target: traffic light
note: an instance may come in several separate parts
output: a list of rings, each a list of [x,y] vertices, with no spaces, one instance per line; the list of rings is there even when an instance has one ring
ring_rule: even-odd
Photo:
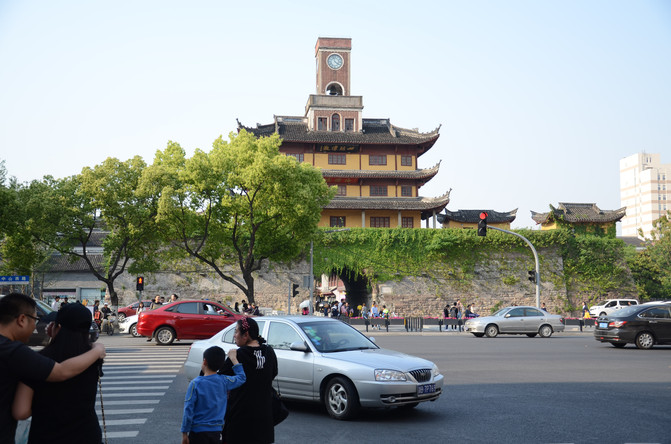
[[[144,287],[144,278],[140,276],[136,278],[136,290],[139,291],[143,291]]]
[[[299,285],[294,283],[293,285],[292,283],[292,297],[294,297],[298,295],[299,294],[298,289]]]
[[[536,272],[533,270],[529,270],[528,273],[528,277],[529,281],[535,284],[536,282]]]
[[[481,212],[479,216],[480,218],[479,222],[478,223],[478,228],[477,232],[478,236],[486,236],[487,230],[487,218],[488,214],[485,212]]]

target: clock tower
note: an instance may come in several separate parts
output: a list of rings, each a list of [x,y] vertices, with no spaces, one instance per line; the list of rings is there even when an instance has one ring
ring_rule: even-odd
[[[316,94],[310,95],[306,106],[305,115],[310,130],[337,132],[360,132],[362,128],[362,113],[363,105],[361,96],[352,96],[350,89],[350,68],[351,38],[331,38],[319,37],[315,46],[316,69]]]
[[[351,38],[327,38],[319,37],[315,49],[315,54],[317,67],[316,90],[316,95],[329,95],[350,96],[350,68]]]

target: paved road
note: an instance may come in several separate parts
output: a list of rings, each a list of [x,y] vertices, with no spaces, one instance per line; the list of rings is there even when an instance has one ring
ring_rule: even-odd
[[[188,353],[189,343],[180,343],[167,347],[159,347],[140,338],[132,338],[128,335],[118,335],[110,336],[102,335],[99,341],[106,345],[107,353],[103,368],[104,375],[102,379],[102,402],[99,394],[96,406],[101,425],[105,427],[108,440],[115,442],[133,443],[140,442],[156,442],[152,437],[152,431],[163,415],[158,415],[160,403],[167,399],[174,408],[175,394],[181,394],[181,402],[185,392],[183,385],[184,376],[178,377]],[[176,415],[170,415],[171,421],[181,420],[181,411]],[[144,431],[146,441],[139,439],[140,431]],[[174,422],[168,428],[174,429]],[[180,383],[175,383],[176,379],[180,379]]]
[[[381,346],[428,358],[437,363],[448,382],[443,396],[435,403],[424,403],[412,411],[385,410],[363,411],[355,421],[343,422],[331,420],[320,405],[290,403],[291,416],[276,428],[276,442],[327,443],[411,443],[422,442],[502,443],[671,443],[671,347],[658,347],[647,352],[630,347],[621,350],[595,341],[590,333],[568,332],[545,339],[522,336],[501,336],[493,339],[475,338],[468,333],[442,332],[413,333],[376,331],[370,333]],[[164,395],[140,395],[123,399],[159,400],[158,404],[142,405],[142,408],[154,408],[153,412],[128,417],[146,418],[145,423],[119,425],[107,431],[118,432],[139,431],[134,437],[113,439],[109,442],[139,443],[178,442],[183,398],[187,383],[183,373],[175,373],[176,368],[164,369],[167,373],[145,373],[163,369],[162,364],[152,371],[154,364],[120,364],[115,369],[111,364],[124,353],[149,358],[155,353],[167,354],[183,361],[188,343],[163,348],[131,337],[101,338],[106,343],[111,340],[108,357],[109,370],[128,371],[127,375],[146,376],[157,386],[169,386]],[[144,394],[143,383],[135,379],[133,391]]]

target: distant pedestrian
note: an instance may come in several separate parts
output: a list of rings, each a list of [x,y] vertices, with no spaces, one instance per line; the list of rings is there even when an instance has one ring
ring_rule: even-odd
[[[244,384],[247,379],[242,365],[237,360],[237,349],[232,349],[227,353],[232,365],[233,376],[221,375],[216,372],[225,365],[226,354],[221,348],[214,346],[205,350],[201,369],[204,374],[191,381],[186,392],[181,430],[182,434],[182,444],[210,444],[221,443],[221,437],[227,405],[228,392]]]
[[[60,300],[60,296],[56,296],[54,300],[51,305],[52,310],[57,311],[60,309],[60,304],[61,304]]]
[[[156,295],[154,299],[150,305],[150,310],[153,310],[161,306],[162,306],[161,297],[160,295]]]
[[[449,317],[453,319],[457,319],[458,317],[458,309],[457,304],[455,301],[451,307],[450,306],[449,313]],[[457,325],[455,324],[456,325],[452,325],[452,329],[455,330],[457,329]]]
[[[546,304],[544,303],[542,303],[540,308],[542,308],[540,309],[547,313],[548,311],[546,307]]]

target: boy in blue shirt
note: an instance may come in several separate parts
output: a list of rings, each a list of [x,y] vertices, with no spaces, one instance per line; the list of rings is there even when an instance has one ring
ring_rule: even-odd
[[[182,444],[221,444],[221,436],[227,404],[227,392],[240,386],[247,380],[242,366],[237,359],[237,349],[231,349],[227,354],[233,365],[234,376],[218,375],[217,370],[223,366],[227,355],[220,347],[214,346],[209,348],[204,352],[202,368],[203,376],[196,377],[189,385],[185,397],[183,419],[181,427],[182,437]]]

